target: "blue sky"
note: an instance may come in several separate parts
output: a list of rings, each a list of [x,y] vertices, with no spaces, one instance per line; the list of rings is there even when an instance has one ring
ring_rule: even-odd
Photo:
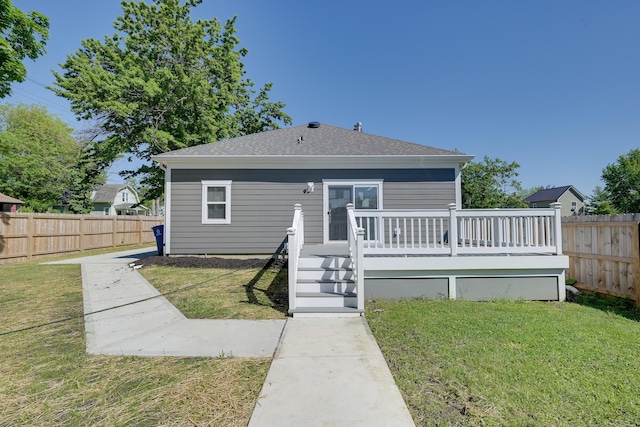
[[[475,155],[477,161],[486,156],[520,163],[519,178],[525,187],[574,185],[587,196],[600,181],[602,169],[640,144],[640,2],[636,0],[460,1],[403,0],[373,2],[326,0],[319,2],[284,0],[205,0],[194,12],[194,18],[227,18],[237,15],[237,35],[250,54],[245,58],[247,75],[260,86],[266,82],[274,82],[271,99],[286,102],[286,111],[298,126],[313,120],[350,129],[359,120],[366,132]],[[121,12],[119,0],[13,0],[21,10],[38,10],[52,19],[46,55],[33,62],[27,60],[28,81],[14,85],[14,96],[4,101],[43,104],[75,128],[82,126],[69,111],[68,103],[43,87],[53,82],[52,71],[87,38],[103,38],[114,33],[112,23]]]

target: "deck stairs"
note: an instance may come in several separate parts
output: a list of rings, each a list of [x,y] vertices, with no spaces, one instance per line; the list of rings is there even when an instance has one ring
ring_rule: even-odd
[[[343,317],[360,316],[364,311],[357,308],[357,297],[351,260],[346,245],[314,245],[303,247],[301,255],[298,261],[298,268],[296,290],[296,308],[289,311],[293,317]]]

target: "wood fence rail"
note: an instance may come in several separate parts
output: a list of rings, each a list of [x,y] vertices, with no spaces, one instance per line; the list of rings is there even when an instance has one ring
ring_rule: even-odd
[[[562,217],[563,252],[570,257],[570,265],[567,277],[577,280],[579,287],[601,293],[635,300],[638,307],[640,306],[640,214],[625,214],[617,215]]]
[[[4,264],[79,252],[95,249],[107,248],[156,242],[152,227],[163,223],[163,217],[133,216],[97,216],[89,215],[0,213],[0,264]]]

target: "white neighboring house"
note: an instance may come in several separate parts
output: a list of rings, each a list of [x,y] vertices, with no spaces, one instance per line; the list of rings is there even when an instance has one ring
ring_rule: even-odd
[[[92,193],[91,197],[93,204],[91,215],[147,215],[148,209],[140,204],[140,199],[136,191],[129,184],[106,184],[96,188]]]
[[[562,204],[561,213],[562,216],[576,216],[585,214],[585,199],[587,198],[572,185],[550,188],[540,190],[523,200],[528,203],[530,208],[546,208],[550,207],[552,203],[558,202]]]

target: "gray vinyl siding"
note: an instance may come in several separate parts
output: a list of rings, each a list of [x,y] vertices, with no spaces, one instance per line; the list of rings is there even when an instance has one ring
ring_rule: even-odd
[[[170,254],[270,254],[280,250],[287,237],[286,230],[291,226],[295,203],[301,203],[305,217],[305,243],[318,244],[323,242],[323,179],[352,180],[383,179],[383,208],[388,209],[423,209],[446,208],[449,203],[455,202],[455,174],[453,169],[424,169],[406,170],[400,169],[366,170],[171,170]],[[231,224],[202,224],[202,180],[231,180]],[[315,192],[304,194],[308,182],[315,182]]]

